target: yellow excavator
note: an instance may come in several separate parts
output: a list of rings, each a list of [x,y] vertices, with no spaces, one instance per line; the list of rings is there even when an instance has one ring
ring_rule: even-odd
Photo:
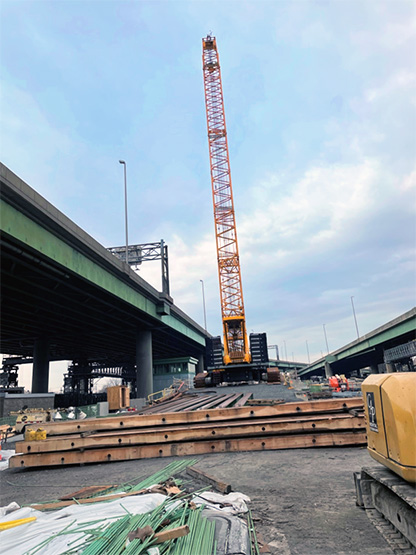
[[[354,474],[357,496],[357,504],[365,509],[369,518],[386,539],[394,553],[409,555],[416,552],[416,372],[405,373],[372,374],[362,383],[368,442],[368,451],[372,458],[384,466],[362,468],[360,473]]]

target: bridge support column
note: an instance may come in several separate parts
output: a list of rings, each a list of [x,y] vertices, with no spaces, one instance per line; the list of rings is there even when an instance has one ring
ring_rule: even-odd
[[[326,378],[328,378],[333,376],[333,372],[331,366],[329,362],[325,361],[325,374]]]
[[[370,365],[370,368],[371,374],[376,374],[380,373],[379,366],[377,365]]]
[[[204,356],[201,354],[199,357],[196,370],[197,373],[201,373],[204,372]]]
[[[138,398],[142,398],[146,397],[153,392],[153,371],[152,348],[152,334],[150,330],[137,332],[136,341],[136,362],[137,396]]]
[[[49,340],[42,338],[35,341],[33,358],[34,356],[32,375],[32,393],[47,393],[49,385]]]
[[[385,365],[386,369],[386,373],[392,373],[396,371],[394,364],[390,363],[386,363]]]

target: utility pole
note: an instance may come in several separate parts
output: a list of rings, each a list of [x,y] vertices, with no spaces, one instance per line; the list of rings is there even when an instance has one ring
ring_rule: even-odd
[[[125,254],[125,261],[128,265],[128,221],[127,200],[127,187],[126,166],[126,162],[123,160],[119,160],[119,163],[123,165],[124,169],[124,177],[125,209],[125,235],[126,239]]]
[[[200,280],[202,287],[203,304],[204,318],[205,331],[207,331],[206,313],[205,295],[204,288],[204,282],[201,278]]]
[[[325,339],[326,342],[327,352],[329,355],[329,349],[327,337],[326,330],[325,326],[327,325],[323,324],[323,327]]]
[[[310,357],[308,345],[308,340],[306,340],[306,345],[308,360],[308,364],[310,364]]]
[[[360,334],[359,333],[357,321],[354,304],[353,300],[354,296],[351,296],[351,301],[354,318],[357,335],[358,340],[360,336]]]

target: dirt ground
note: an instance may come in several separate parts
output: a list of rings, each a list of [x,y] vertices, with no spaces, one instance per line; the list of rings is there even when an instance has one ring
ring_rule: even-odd
[[[362,510],[355,505],[353,473],[371,462],[364,448],[323,448],[205,455],[197,457],[196,467],[231,484],[234,491],[239,491],[251,497],[251,508],[256,521],[256,528],[270,545],[273,553],[281,555],[387,555],[393,553]],[[150,475],[174,460],[173,458],[118,462],[104,464],[33,470],[5,470],[0,473],[0,507],[14,501],[23,504],[52,500],[87,485],[115,484]]]
[[[322,448],[216,454],[197,456],[196,467],[232,485],[233,491],[239,491],[251,497],[251,507],[257,530],[269,544],[274,555],[391,555],[392,551],[370,522],[364,511],[356,506],[353,473],[360,470],[362,466],[377,466],[363,447],[346,447],[342,448]],[[0,472],[0,507],[16,500],[20,505],[52,500],[88,485],[118,484],[148,476],[172,462],[174,458],[116,462],[103,464],[31,470],[10,469]],[[288,398],[293,393],[282,386],[256,386],[243,386],[240,391],[253,390],[256,398]],[[222,388],[222,392],[232,388]]]

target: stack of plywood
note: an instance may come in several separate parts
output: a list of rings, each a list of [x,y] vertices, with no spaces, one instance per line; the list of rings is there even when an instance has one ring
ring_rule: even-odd
[[[366,438],[362,397],[354,398],[324,400],[311,402],[289,403],[270,406],[248,406],[138,415],[120,415],[106,418],[45,424],[47,435],[46,440],[16,443],[16,452],[24,453],[10,458],[10,466],[14,468],[91,463],[160,457],[243,451],[253,451],[324,446],[366,445]]]

